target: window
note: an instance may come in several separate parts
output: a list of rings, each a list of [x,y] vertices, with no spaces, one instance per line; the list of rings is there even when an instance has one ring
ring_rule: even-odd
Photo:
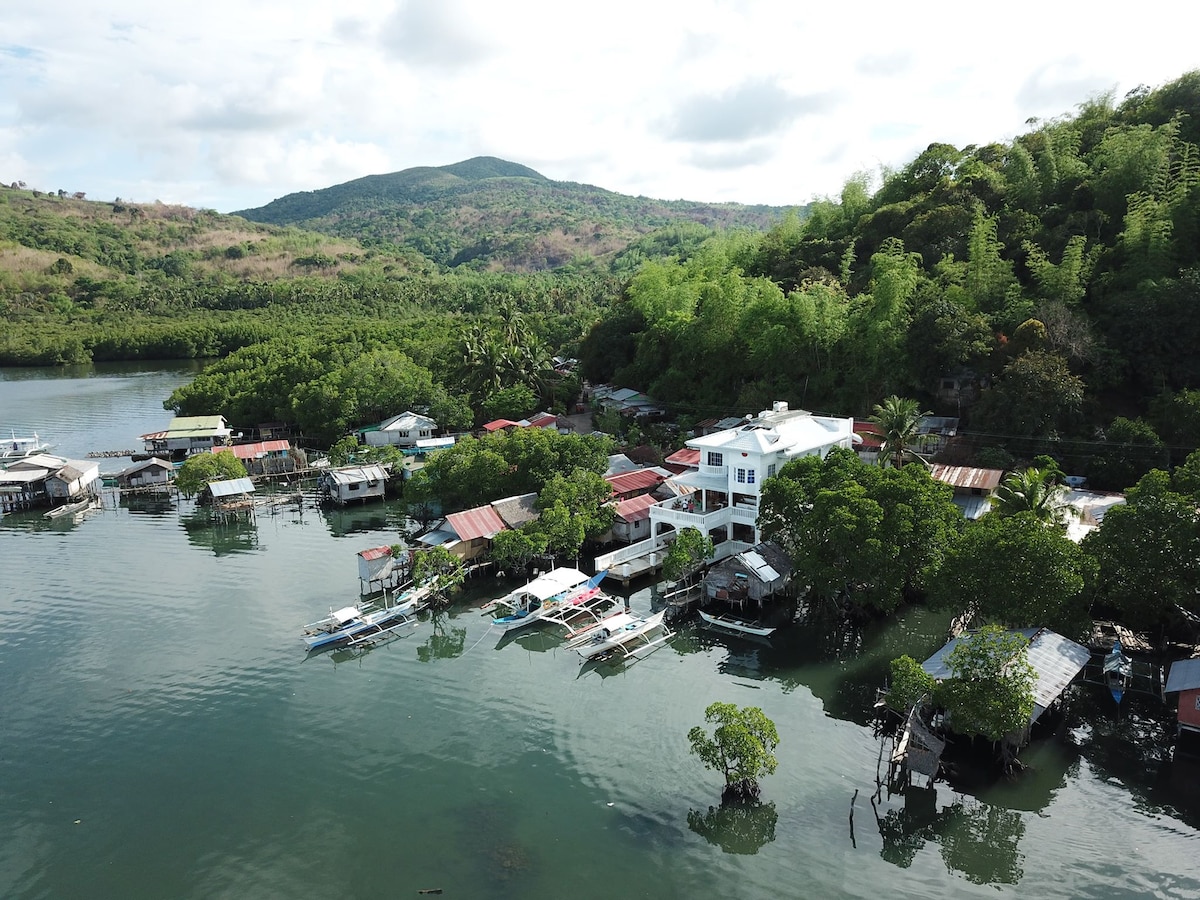
[[[709,451],[707,455],[707,465],[719,467],[723,465],[723,454],[717,452]]]
[[[747,483],[747,470],[739,467],[736,471],[736,478],[737,482],[742,484]],[[752,482],[752,476],[751,479]]]
[[[755,484],[755,480],[756,474],[754,469],[748,469],[747,472],[746,484]]]
[[[768,478],[774,477],[776,473],[776,464],[773,463],[769,465],[768,464],[766,476]]]

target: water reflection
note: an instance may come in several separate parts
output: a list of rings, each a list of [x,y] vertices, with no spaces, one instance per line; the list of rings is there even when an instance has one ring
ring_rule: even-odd
[[[433,612],[430,618],[432,633],[422,646],[417,648],[417,657],[420,662],[428,662],[441,659],[452,659],[462,655],[464,651],[467,628],[451,625],[453,618],[448,611]]]
[[[212,552],[217,557],[239,553],[255,552],[264,549],[260,544],[257,523],[252,519],[233,518],[222,520],[214,518],[208,510],[184,514],[179,521],[185,530],[189,545]]]
[[[388,531],[400,532],[404,528],[407,521],[403,513],[403,505],[389,501],[344,507],[319,506],[321,518],[332,535],[338,537],[371,532]]]
[[[173,494],[165,493],[121,494],[118,501],[118,507],[126,510],[132,515],[155,517],[162,517],[176,513],[178,508]]]
[[[882,816],[876,811],[876,821],[883,844],[880,854],[884,860],[901,868],[908,868],[927,843],[937,841],[941,856],[948,869],[977,884],[1017,884],[1022,877],[1024,856],[1018,847],[1025,833],[1025,822],[1021,812],[975,801],[957,794],[951,803],[938,810],[936,788],[914,788],[906,789],[904,807],[890,810]]]
[[[764,804],[758,800],[752,801],[727,803],[717,807],[710,806],[704,813],[694,809],[689,811],[687,817],[688,827],[710,843],[720,847],[724,853],[754,855],[765,845],[775,840],[775,833],[778,817],[774,802]]]

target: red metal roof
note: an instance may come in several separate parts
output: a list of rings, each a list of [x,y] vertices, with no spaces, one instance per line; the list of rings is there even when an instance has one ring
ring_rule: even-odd
[[[658,501],[652,495],[646,494],[640,496],[621,501],[616,505],[616,514],[618,518],[630,523],[649,518],[649,508],[655,505]]]
[[[371,561],[385,557],[391,556],[391,548],[388,546],[381,546],[361,551],[357,554],[365,560]]]
[[[853,432],[856,437],[854,443],[856,448],[864,450],[876,450],[882,447],[884,440],[883,432],[877,424],[861,420],[854,420],[853,427]]]
[[[666,479],[662,474],[650,469],[641,469],[628,472],[607,476],[605,480],[609,482],[613,489],[614,494],[621,495],[632,493],[636,491],[647,491],[661,484]]]
[[[286,440],[273,440],[247,444],[238,444],[230,446],[214,446],[211,451],[215,453],[224,450],[231,450],[238,459],[253,459],[269,453],[280,453],[290,451],[290,443]]]
[[[504,419],[498,419],[487,423],[482,426],[485,431],[490,432],[494,432],[507,427],[519,427],[520,423],[515,421]]]
[[[543,413],[532,419],[529,423],[530,427],[537,427],[539,428],[557,424],[557,416],[550,413]]]
[[[501,531],[506,530],[507,526],[493,507],[489,505],[451,514],[446,516],[447,523],[462,540],[472,540],[478,538],[490,538]]]
[[[685,447],[666,457],[665,462],[671,464],[689,467],[698,467],[700,459],[700,450],[686,447]]]
[[[933,464],[930,469],[931,477],[957,488],[991,491],[998,485],[1003,475],[1003,470]]]

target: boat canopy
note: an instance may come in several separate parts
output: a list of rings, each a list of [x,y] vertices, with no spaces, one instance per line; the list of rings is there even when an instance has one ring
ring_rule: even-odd
[[[525,594],[544,601],[564,592],[587,583],[590,577],[576,568],[564,567],[555,569],[535,579],[513,593],[509,596],[516,597]]]

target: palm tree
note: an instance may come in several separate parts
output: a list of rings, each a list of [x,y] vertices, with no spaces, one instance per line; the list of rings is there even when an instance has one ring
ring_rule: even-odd
[[[911,446],[917,442],[919,435],[919,426],[922,419],[932,413],[921,411],[917,401],[909,398],[902,398],[892,395],[875,406],[870,421],[880,426],[884,438],[879,455],[879,465],[885,465],[890,462],[897,467],[902,467],[906,455],[913,458],[919,458]]]
[[[994,512],[1001,516],[1011,516],[1028,512],[1038,521],[1044,524],[1065,525],[1067,519],[1079,514],[1066,503],[1067,488],[1055,482],[1055,473],[1047,468],[1030,468],[1009,473],[997,488],[990,501]]]

